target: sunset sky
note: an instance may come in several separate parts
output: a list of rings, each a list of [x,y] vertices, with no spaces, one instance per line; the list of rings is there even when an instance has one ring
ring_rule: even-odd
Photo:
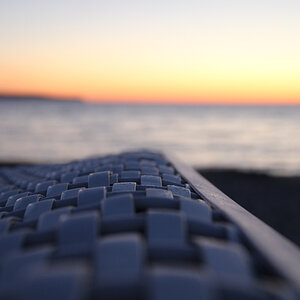
[[[85,0],[53,0],[49,1],[15,0],[6,1],[0,0],[0,93],[29,94],[39,94],[63,97],[79,97],[89,100],[112,101],[200,103],[300,103],[300,0],[253,0],[249,1],[233,0],[212,0],[208,1],[194,0],[153,0],[149,1],[135,0],[113,0],[107,1]]]

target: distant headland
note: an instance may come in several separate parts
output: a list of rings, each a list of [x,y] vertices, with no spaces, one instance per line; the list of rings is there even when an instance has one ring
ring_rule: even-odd
[[[79,102],[79,103],[83,102],[83,100],[79,98],[74,98],[56,97],[44,95],[39,95],[33,94],[31,95],[27,94],[21,95],[23,94],[4,94],[0,93],[0,101],[10,100],[21,101],[55,101],[59,102],[63,101],[74,102]]]

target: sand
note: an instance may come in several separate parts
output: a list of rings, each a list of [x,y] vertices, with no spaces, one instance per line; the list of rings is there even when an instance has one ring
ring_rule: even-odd
[[[232,170],[217,170],[208,169],[204,170],[199,170],[201,174],[214,184],[217,187],[243,207],[259,218],[296,244],[300,245],[300,177],[280,177],[270,176],[253,172],[243,172]]]

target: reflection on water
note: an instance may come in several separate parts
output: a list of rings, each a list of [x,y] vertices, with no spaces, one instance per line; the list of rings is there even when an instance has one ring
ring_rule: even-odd
[[[37,161],[61,161],[139,148],[163,149],[175,153],[184,161],[195,166],[208,167],[227,167],[269,170],[276,173],[295,174],[300,174],[300,107],[248,107],[182,106],[148,106],[142,105],[118,106],[62,102],[34,101],[2,101],[0,103],[0,160]]]

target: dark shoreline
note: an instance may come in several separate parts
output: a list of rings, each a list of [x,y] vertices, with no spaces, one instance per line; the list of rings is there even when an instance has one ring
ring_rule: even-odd
[[[201,174],[217,187],[240,205],[292,241],[300,246],[300,176],[272,176],[260,171],[243,171],[235,169],[197,169]],[[0,167],[15,167],[19,165],[31,165],[31,162],[0,162]]]
[[[300,176],[289,177],[285,176],[272,176],[259,172],[220,169],[197,169],[200,173],[217,187],[240,205],[292,241],[300,246]]]

